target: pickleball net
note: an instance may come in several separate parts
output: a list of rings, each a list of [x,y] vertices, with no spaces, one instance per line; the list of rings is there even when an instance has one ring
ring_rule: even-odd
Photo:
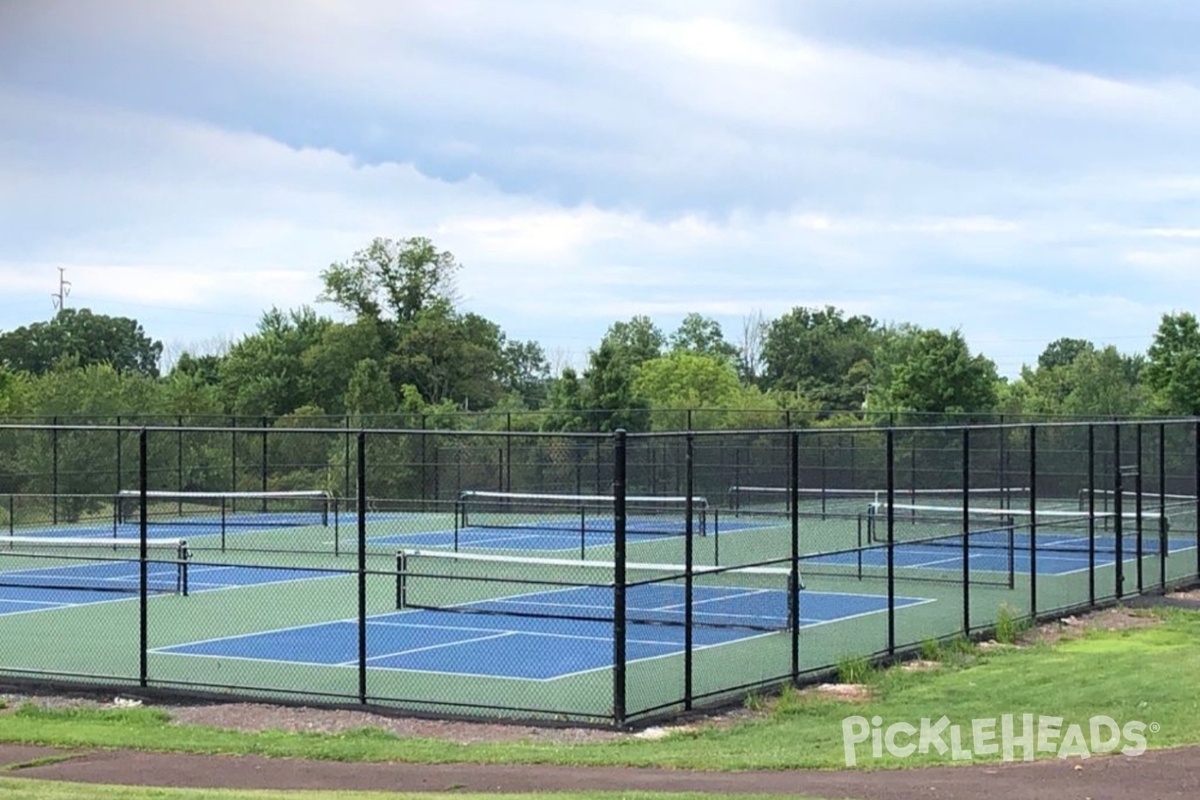
[[[615,529],[615,497],[602,495],[516,492],[469,490],[459,493],[455,507],[456,524],[461,529],[518,529],[549,533],[577,534],[593,532],[613,533]],[[673,536],[706,534],[709,527],[709,503],[705,497],[688,497],[651,495],[625,497],[626,532],[631,535]]]
[[[25,536],[0,536],[0,586],[51,590],[126,593],[140,593],[143,583],[143,559],[145,563],[145,585],[147,592],[187,594],[188,589],[188,549],[186,539],[151,539],[146,541],[144,560],[141,540],[126,538],[80,538]]]
[[[497,616],[608,622],[617,620],[617,590],[625,590],[625,622],[632,624],[735,628],[767,632],[791,630],[799,618],[799,583],[788,566],[692,567],[690,571],[682,564],[625,563],[625,582],[618,583],[618,564],[611,562],[532,558],[422,550],[400,550],[397,556],[396,606],[400,609]]]

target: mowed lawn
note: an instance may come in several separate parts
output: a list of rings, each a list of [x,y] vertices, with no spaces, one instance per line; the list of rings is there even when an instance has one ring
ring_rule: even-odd
[[[1200,699],[1195,692],[1195,676],[1200,673],[1200,613],[1173,610],[1126,612],[1123,619],[1137,624],[1112,630],[1096,628],[1050,644],[981,648],[962,643],[927,650],[939,663],[931,669],[867,671],[865,678],[871,689],[869,699],[848,701],[809,691],[788,691],[780,696],[753,699],[747,704],[760,712],[732,724],[700,724],[657,741],[632,735],[600,743],[517,742],[461,744],[425,739],[401,739],[379,729],[361,729],[335,734],[233,731],[172,724],[167,714],[154,708],[92,709],[44,709],[27,706],[0,711],[0,741],[75,747],[106,747],[196,753],[229,753],[351,761],[470,762],[656,766],[702,770],[842,768],[846,762],[842,723],[848,716],[879,717],[884,727],[900,721],[918,726],[922,720],[945,718],[969,730],[973,720],[1025,714],[1062,719],[1061,730],[1078,723],[1085,732],[1092,717],[1105,716],[1119,723],[1142,722],[1148,749],[1200,743]],[[951,763],[953,754],[930,747],[906,757],[872,757],[869,741],[856,749],[858,767],[879,768]],[[998,760],[1002,753],[975,758]]]

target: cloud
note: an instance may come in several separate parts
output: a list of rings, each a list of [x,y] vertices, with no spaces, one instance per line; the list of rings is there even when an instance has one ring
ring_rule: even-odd
[[[1112,32],[1125,63],[1104,65],[1013,38],[1043,15],[1058,25],[1063,3],[983,3],[974,11],[999,26],[990,34],[951,3],[914,0],[865,13],[856,3],[602,3],[377,2],[209,3],[199,6],[121,0],[96,7],[50,2],[0,9],[0,285],[20,301],[0,301],[0,330],[43,315],[59,266],[69,269],[77,300],[139,317],[159,337],[198,340],[250,329],[264,308],[315,302],[321,269],[381,236],[427,235],[461,259],[464,302],[515,335],[583,353],[615,319],[648,312],[668,329],[690,310],[713,314],[734,331],[743,315],[825,303],[888,320],[962,329],[977,350],[1001,354],[1010,373],[1060,335],[1144,348],[1164,305],[1177,302],[1179,281],[1195,281],[1194,204],[1200,182],[1200,98],[1190,57],[1137,57],[1156,28],[1138,23]],[[1084,28],[1113,18],[1100,3],[1079,21]]]

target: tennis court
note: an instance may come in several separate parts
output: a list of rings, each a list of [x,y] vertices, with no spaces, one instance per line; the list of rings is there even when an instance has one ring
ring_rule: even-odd
[[[449,611],[416,610],[368,617],[367,660],[369,668],[514,679],[551,680],[613,667],[613,624],[599,617],[612,614],[612,592],[598,587],[579,587],[471,604]],[[159,654],[358,668],[358,620],[345,620],[182,644],[152,651]],[[694,611],[693,647],[698,651],[770,634],[770,626],[784,632],[789,625],[786,592],[709,586],[698,587],[692,603]],[[681,654],[685,648],[684,591],[679,586],[645,586],[632,590],[628,612],[632,619],[653,618],[653,622],[630,622],[626,630],[627,662],[631,663]],[[800,628],[827,624],[887,612],[887,596],[800,591]],[[934,601],[922,598],[897,597],[898,609]]]

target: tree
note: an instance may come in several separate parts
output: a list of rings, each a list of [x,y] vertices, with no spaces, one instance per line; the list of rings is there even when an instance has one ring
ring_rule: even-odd
[[[401,335],[389,364],[394,384],[409,384],[416,387],[427,402],[437,404],[447,401],[456,402],[469,409],[486,409],[494,405],[502,394],[500,375],[502,368],[502,337],[499,326],[476,314],[457,314],[444,303],[439,303],[419,313]]]
[[[377,238],[366,248],[355,253],[349,261],[333,264],[321,273],[324,289],[319,299],[332,302],[359,316],[378,320],[388,318],[402,324],[414,322],[420,313],[441,302],[453,307],[456,299],[455,274],[461,267],[450,252],[438,250],[429,239],[420,236],[401,240]]]
[[[758,383],[762,366],[762,351],[765,341],[767,329],[767,324],[761,310],[742,319],[742,335],[737,348],[738,352],[738,366],[741,379],[747,383]]]
[[[503,389],[510,394],[519,397],[524,407],[528,409],[539,409],[546,400],[550,374],[549,366],[541,345],[533,341],[506,341],[501,356],[500,381]]]
[[[999,380],[995,364],[982,355],[972,356],[966,342],[958,330],[948,335],[938,330],[924,330],[914,333],[906,358],[894,366],[890,384],[879,388],[889,409],[922,412],[947,412],[954,413],[991,411],[996,405]]]
[[[834,308],[813,309],[799,307],[770,323],[766,331],[762,352],[766,367],[763,376],[766,388],[800,392],[816,401],[826,410],[858,409],[866,399],[867,386],[860,379],[866,372],[859,362],[871,363],[875,349],[880,339],[880,329],[871,318],[864,316],[845,317],[842,311]],[[852,369],[859,380],[851,382]]]
[[[136,320],[96,314],[86,309],[62,309],[49,323],[35,323],[0,335],[0,363],[15,371],[24,371],[37,375],[47,372],[65,358],[73,358],[79,366],[109,363],[115,371],[157,377],[159,373],[158,363],[162,353],[162,343],[150,339]]]
[[[1122,355],[1112,345],[1100,350],[1090,349],[1080,353],[1070,364],[1068,381],[1069,391],[1062,404],[1062,413],[1080,416],[1126,416],[1135,414],[1142,410],[1148,400],[1146,391],[1139,381],[1143,358]]]
[[[1165,414],[1200,415],[1200,326],[1195,315],[1188,311],[1174,314],[1164,314],[1147,354],[1148,360],[1145,367],[1144,380],[1152,392],[1155,406]]]
[[[736,371],[730,361],[717,356],[684,351],[675,351],[667,355],[643,363],[637,369],[632,388],[634,395],[645,399],[652,408],[694,408],[723,406],[735,396],[741,388]]]
[[[397,403],[396,395],[392,388],[385,370],[374,359],[363,359],[354,365],[352,374],[348,382],[344,404],[347,411],[352,414],[362,415],[390,413],[395,410]]]
[[[661,354],[666,344],[666,339],[660,329],[647,316],[634,316],[630,320],[617,322],[610,326],[603,339],[601,344],[609,344],[615,355],[631,368],[651,359],[656,358]]]
[[[622,428],[633,431],[646,429],[649,419],[647,403],[634,392],[635,368],[627,351],[623,351],[613,340],[606,338],[597,350],[590,352],[589,366],[584,375],[586,386],[584,396],[587,408],[598,413],[593,418],[593,430],[612,431]]]
[[[677,329],[670,337],[671,352],[684,352],[715,357],[732,363],[737,359],[738,350],[725,339],[720,323],[714,319],[695,313],[690,313],[684,317]]]
[[[1095,347],[1090,341],[1065,337],[1056,340],[1047,346],[1038,359],[1038,368],[1043,369],[1052,369],[1056,367],[1065,367],[1071,365],[1082,353],[1095,351]]]
[[[290,413],[305,405],[312,405],[313,391],[310,373],[305,369],[301,355],[320,342],[333,323],[330,319],[317,316],[311,308],[304,307],[287,313],[274,308],[262,315],[256,332],[235,344],[220,366],[220,386],[228,409],[234,414],[279,416]]]

